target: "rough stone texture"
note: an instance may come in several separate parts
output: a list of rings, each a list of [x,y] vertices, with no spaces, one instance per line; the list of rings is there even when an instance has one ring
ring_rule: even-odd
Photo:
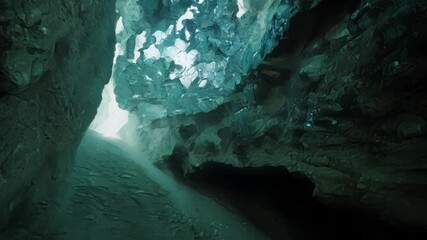
[[[55,219],[56,225],[49,233],[50,239],[61,240],[90,239],[123,240],[145,239],[150,240],[164,240],[209,239],[213,240],[228,239],[239,239],[258,240],[269,239],[264,234],[249,223],[242,217],[232,213],[212,199],[197,193],[183,185],[176,183],[173,177],[141,162],[146,160],[133,149],[113,140],[108,140],[89,130],[83,139],[76,156],[76,164],[71,174],[70,188],[63,205]]]
[[[142,121],[149,121],[169,116],[212,111],[220,105],[229,101],[228,97],[241,82],[242,77],[259,64],[262,60],[274,47],[280,37],[287,28],[289,19],[297,13],[314,7],[319,1],[307,0],[290,1],[274,0],[259,1],[255,0],[240,1],[246,11],[240,15],[237,0],[185,1],[141,1],[131,0],[117,4],[124,28],[117,36],[123,53],[118,57],[114,73],[115,93],[120,107],[136,114]]]
[[[336,13],[340,18],[318,14],[330,6],[326,4],[294,18],[296,28],[291,27],[283,42],[292,52],[281,51],[282,45],[228,97],[228,101],[211,112],[167,117],[151,121],[140,129],[142,145],[151,157],[158,160],[170,158],[178,161],[185,173],[196,171],[207,162],[218,162],[230,164],[237,167],[250,166],[285,166],[289,171],[305,174],[316,185],[314,196],[326,203],[360,207],[378,214],[393,223],[427,227],[427,150],[426,122],[427,116],[426,53],[423,44],[427,41],[426,3],[422,1],[400,1],[364,0],[353,10]]]
[[[64,177],[73,163],[75,150],[82,136],[96,113],[96,109],[101,99],[101,92],[111,73],[115,39],[114,28],[116,19],[114,2],[105,0],[83,1],[67,1],[45,0],[34,1],[20,0],[1,0],[0,21],[0,191],[0,239],[29,239],[43,236],[43,232],[58,204],[62,190],[59,186],[65,186]]]

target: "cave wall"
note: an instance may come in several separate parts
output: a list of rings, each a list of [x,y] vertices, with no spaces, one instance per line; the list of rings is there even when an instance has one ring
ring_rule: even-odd
[[[211,112],[164,117],[151,122],[139,130],[142,147],[154,160],[171,159],[186,173],[195,171],[208,162],[226,163],[236,167],[285,166],[289,171],[305,174],[315,185],[313,195],[324,203],[360,207],[396,224],[427,226],[427,193],[426,189],[427,137],[427,113],[426,57],[423,43],[426,39],[426,3],[419,1],[399,1],[365,0],[356,1],[330,12],[340,1],[326,1],[311,10],[292,17],[288,32],[274,52],[234,90],[227,101]]]
[[[200,113],[216,112],[216,108],[253,99],[251,89],[255,86],[244,80],[249,70],[257,66],[273,47],[287,27],[291,17],[301,12],[311,9],[319,4],[320,0],[305,0],[291,1],[271,0],[262,2],[249,0],[241,1],[247,10],[242,16],[238,17],[238,1],[219,0],[213,1],[176,1],[172,3],[155,1],[144,2],[133,0],[117,3],[123,28],[117,35],[120,51],[114,69],[113,77],[115,85],[114,90],[119,107],[128,111],[140,120],[139,132],[141,144],[148,155],[158,158],[163,155],[171,154],[175,146],[179,141],[170,130],[176,129],[175,123],[167,124],[169,120],[176,119],[186,126],[195,120],[191,117],[184,116],[196,116]],[[191,12],[192,17],[182,22],[182,28],[179,30],[179,19],[186,17],[185,12]],[[158,49],[160,56],[145,53],[149,48]],[[195,78],[187,85],[183,83],[189,76]],[[244,93],[234,93],[242,87],[246,89]],[[165,128],[156,128],[151,131],[152,126],[165,125]],[[189,60],[186,64],[182,59]],[[240,105],[235,107],[238,112]],[[195,55],[189,54],[196,51]]]
[[[96,114],[96,110],[101,100],[101,91],[110,78],[114,54],[115,34],[114,30],[116,18],[114,1],[103,0],[87,1],[83,0],[69,1],[43,0],[32,1],[22,0],[0,0],[0,21],[0,239],[30,239],[42,236],[59,203],[65,188],[65,180],[69,169],[73,166],[74,154],[82,136]]]
[[[426,4],[421,2],[375,1],[362,1],[359,8],[353,12],[343,21],[334,26],[322,37],[312,42],[302,53],[289,83],[287,128],[295,139],[295,143],[302,149],[296,157],[288,153],[288,165],[290,169],[306,172],[316,184],[314,195],[329,202],[336,201],[354,205],[362,205],[371,210],[377,210],[385,218],[416,225],[426,225],[426,210],[425,203],[427,199],[425,165],[427,159],[426,144],[426,74],[425,70],[426,60],[423,45],[426,36],[425,23],[425,12]]]
[[[120,107],[137,115],[144,125],[161,118],[183,114],[193,114],[212,111],[220,105],[230,101],[228,97],[246,74],[258,65],[262,60],[274,47],[277,41],[287,28],[290,17],[302,11],[309,9],[318,4],[319,0],[284,1],[280,0],[256,1],[248,0],[240,1],[247,8],[240,17],[238,0],[184,1],[152,1],[148,2],[132,0],[118,4],[123,28],[117,36],[121,52],[117,58],[113,75],[116,99]]]

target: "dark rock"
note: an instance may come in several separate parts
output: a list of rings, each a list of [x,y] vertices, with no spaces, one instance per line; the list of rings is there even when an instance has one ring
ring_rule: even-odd
[[[327,56],[323,55],[319,55],[303,61],[303,65],[300,68],[299,72],[301,80],[309,82],[318,82],[322,80],[325,75],[327,71]]]
[[[426,132],[427,128],[427,122],[422,118],[417,116],[411,115],[407,115],[403,117],[402,121],[399,125],[397,131],[399,136],[403,138],[410,138],[422,136]]]
[[[85,1],[88,8],[84,12],[80,12],[80,1],[69,2],[33,1],[15,1],[1,0],[1,5],[0,90],[1,94],[0,105],[0,215],[0,239],[23,239],[44,238],[45,230],[51,222],[65,190],[65,180],[69,170],[73,165],[74,154],[80,140],[96,113],[96,109],[100,102],[102,89],[110,77],[115,43],[114,28],[116,19],[113,1]]]
[[[166,161],[184,177],[207,162],[225,163],[237,167],[281,166],[290,172],[304,175],[315,185],[313,196],[325,203],[356,206],[371,211],[392,222],[423,226],[427,226],[425,180],[426,151],[426,129],[427,89],[425,81],[427,62],[423,45],[427,35],[425,24],[427,4],[421,1],[373,0],[350,1],[272,1],[268,6],[261,1],[250,1],[252,9],[239,18],[235,14],[239,7],[235,1],[202,1],[195,17],[182,22],[184,31],[176,32],[175,22],[188,10],[193,1],[118,1],[117,5],[125,30],[117,35],[119,44],[126,46],[123,55],[117,57],[114,74],[116,96],[120,107],[137,114],[142,126],[136,130],[148,158]],[[42,210],[53,209],[62,193],[57,189],[72,164],[74,154],[81,137],[95,114],[102,88],[110,76],[113,56],[115,14],[113,1],[40,2],[2,0],[0,24],[0,114],[0,192],[0,233],[10,226],[9,232],[22,238],[30,232],[42,237],[41,220],[33,221]],[[185,58],[194,58],[191,66],[165,58],[136,57],[151,46],[162,50],[175,46],[173,54],[183,54]],[[290,27],[273,55],[252,73],[248,74],[278,42],[289,23]],[[170,24],[172,32],[160,43],[151,35],[157,30],[165,31]],[[147,44],[135,49],[143,30],[147,36]],[[130,180],[134,175],[123,173],[119,178]],[[28,227],[22,228],[22,219],[26,219]],[[276,3],[280,11],[272,10]],[[41,214],[48,218],[53,213]],[[87,216],[92,222],[95,216]]]
[[[347,139],[344,137],[337,134],[330,133],[324,132],[310,132],[312,133],[307,133],[305,134],[301,137],[300,141],[306,148],[313,147],[324,147],[340,145],[346,143]]]
[[[326,203],[358,206],[373,212],[392,222],[412,225],[427,226],[427,216],[416,212],[425,212],[426,192],[423,188],[426,180],[420,174],[425,163],[426,103],[427,89],[425,81],[425,52],[423,41],[427,35],[424,24],[426,3],[419,1],[401,1],[364,0],[355,2],[351,12],[335,12],[335,21],[326,22],[324,16],[311,10],[294,16],[290,22],[299,22],[299,26],[292,26],[270,58],[253,74],[239,85],[238,93],[228,94],[213,113],[188,114],[184,116],[167,116],[169,127],[161,137],[155,132],[144,134],[165,147],[163,152],[171,153],[175,142],[188,150],[189,156],[186,160],[185,171],[191,172],[206,161],[226,163],[236,167],[285,166],[289,171],[304,174],[315,184],[314,196]],[[182,121],[197,122],[198,132],[189,138],[184,134],[174,134],[182,125]],[[150,155],[158,159],[159,151]],[[278,73],[282,70],[287,70],[286,76]],[[215,121],[206,121],[215,115]],[[397,179],[397,172],[402,176]]]

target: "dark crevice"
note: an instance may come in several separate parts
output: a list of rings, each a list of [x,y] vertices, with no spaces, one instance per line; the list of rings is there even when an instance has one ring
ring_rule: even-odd
[[[0,99],[4,98],[7,94],[5,91],[0,90]],[[0,78],[1,80],[1,76]]]
[[[64,62],[64,60],[68,57],[71,52],[70,45],[67,39],[65,38],[61,38],[55,43],[54,54],[54,58],[57,65],[58,66],[62,66]]]
[[[427,231],[416,229],[395,228],[359,209],[341,206],[332,208],[321,204],[312,197],[314,186],[305,176],[290,173],[283,167],[237,168],[228,165],[216,163],[207,163],[194,172],[184,177],[180,163],[177,159],[178,155],[183,156],[182,154],[176,154],[166,162],[167,168],[174,173],[178,180],[182,181],[198,191],[215,199],[223,205],[245,218],[265,233],[272,239],[426,239],[421,237],[427,236]]]
[[[307,11],[298,13],[291,19],[288,30],[276,48],[267,57],[278,57],[285,53],[290,53],[301,50],[311,42],[317,38],[325,35],[328,31],[330,29],[341,21],[346,16],[353,11],[360,4],[360,0],[352,0],[348,1],[336,0],[323,0],[319,5]]]

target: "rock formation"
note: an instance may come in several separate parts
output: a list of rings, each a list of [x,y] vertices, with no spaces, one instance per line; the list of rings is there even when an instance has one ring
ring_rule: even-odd
[[[426,4],[420,1],[405,2],[399,1],[364,0],[360,1],[324,1],[320,4],[289,1],[278,3],[285,10],[277,23],[285,29],[275,28],[274,16],[263,19],[271,26],[270,30],[262,33],[250,22],[260,18],[254,2],[245,1],[249,10],[239,19],[222,17],[219,26],[228,28],[209,33],[204,32],[203,12],[209,3],[201,1],[191,20],[198,27],[194,38],[207,33],[210,45],[200,46],[207,41],[188,40],[190,49],[206,49],[207,53],[196,55],[195,65],[201,72],[190,85],[168,78],[167,70],[174,66],[161,50],[159,55],[150,60],[130,62],[123,56],[125,67],[119,63],[115,73],[116,91],[120,105],[136,114],[141,120],[139,131],[141,146],[155,161],[174,159],[186,174],[195,172],[209,162],[225,163],[238,167],[285,166],[289,171],[306,175],[316,186],[313,195],[325,203],[359,207],[378,214],[391,222],[425,226],[427,222],[427,199],[425,166],[427,157],[426,124],[426,94],[425,73],[426,61],[423,43],[426,39],[425,16]],[[233,35],[229,41],[238,46],[241,38],[256,32],[266,38],[260,42],[271,49],[269,40],[284,30],[285,34],[274,51],[261,62],[256,59],[252,62],[239,57],[248,49],[243,47],[236,52],[222,45],[216,46],[217,36]],[[208,78],[225,72],[225,76],[238,72],[236,78],[226,77],[225,81],[217,84]],[[216,69],[203,64],[206,58],[215,64],[222,60],[220,55],[229,60],[226,65]],[[160,67],[151,75],[142,76],[144,66],[140,63]],[[250,37],[243,41],[249,46],[254,43]],[[220,14],[213,9],[211,19]],[[165,41],[175,34],[165,33]],[[210,75],[202,75],[206,68]],[[159,48],[166,42],[158,41]],[[193,41],[200,44],[191,48]],[[210,54],[213,48],[220,52]],[[184,45],[183,51],[191,52]],[[224,1],[216,1],[219,7]],[[235,66],[243,66],[239,71]]]
[[[315,186],[313,196],[326,204],[356,207],[375,214],[392,223],[427,227],[427,116],[426,51],[424,45],[427,39],[427,4],[423,1],[375,0],[235,0],[204,0],[160,1],[118,0],[115,6],[114,1],[96,0],[54,1],[0,0],[0,202],[0,239],[42,237],[66,189],[66,176],[73,164],[76,148],[96,113],[103,87],[112,76],[118,105],[138,119],[140,127],[124,130],[138,132],[138,146],[155,162],[173,162],[185,177],[202,169],[208,164],[221,163],[237,168],[278,167],[307,177]],[[116,56],[112,53],[116,42]]]
[[[0,21],[0,186],[0,239],[27,239],[32,236],[41,236],[59,204],[63,193],[66,188],[65,177],[73,164],[75,151],[83,135],[96,113],[96,109],[101,100],[101,93],[111,74],[115,41],[114,28],[117,19],[114,2],[101,0],[93,1],[66,1],[44,0],[37,1],[15,0],[1,0]]]

